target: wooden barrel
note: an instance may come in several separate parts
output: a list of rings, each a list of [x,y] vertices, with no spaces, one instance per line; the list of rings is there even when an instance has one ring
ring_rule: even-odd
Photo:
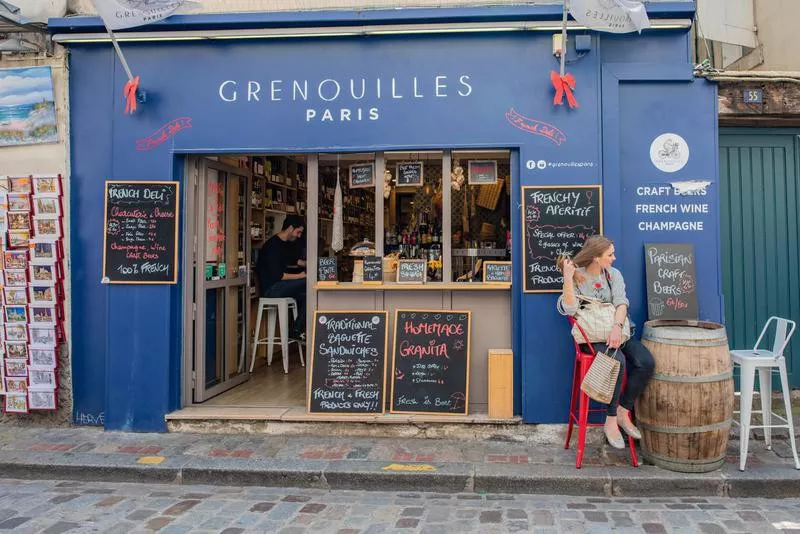
[[[725,328],[717,323],[675,320],[658,320],[645,323],[641,341],[652,353],[656,363],[654,376],[636,403],[636,414],[638,425],[642,432],[643,453],[646,459],[657,466],[680,472],[710,472],[722,466],[726,451],[733,412],[733,389],[732,368]]]

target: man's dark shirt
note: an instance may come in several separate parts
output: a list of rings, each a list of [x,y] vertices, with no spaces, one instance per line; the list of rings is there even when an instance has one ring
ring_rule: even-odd
[[[256,270],[258,278],[260,292],[261,296],[265,295],[268,289],[277,282],[281,280],[289,265],[293,263],[292,244],[287,241],[283,241],[277,234],[268,240],[261,248],[256,265]]]

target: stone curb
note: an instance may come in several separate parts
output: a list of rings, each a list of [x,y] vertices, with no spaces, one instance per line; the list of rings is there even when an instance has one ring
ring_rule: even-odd
[[[386,470],[387,462],[357,461],[316,461],[204,459],[187,457],[169,458],[161,465],[137,465],[134,457],[123,458],[113,455],[74,454],[70,455],[41,453],[33,459],[0,455],[0,470],[6,478],[63,480],[127,483],[187,484],[372,490],[377,491],[429,491],[447,493],[473,492],[622,497],[751,497],[774,498],[800,497],[800,472],[790,467],[768,467],[739,472],[733,465],[710,474],[686,474],[669,472],[652,466],[628,467],[585,467],[579,470],[571,466],[449,463],[445,464],[425,464],[425,469],[419,469],[419,464],[394,463],[403,470]]]

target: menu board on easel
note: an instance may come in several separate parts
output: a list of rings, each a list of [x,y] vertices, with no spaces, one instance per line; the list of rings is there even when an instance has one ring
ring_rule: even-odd
[[[395,318],[394,345],[392,362],[391,413],[454,415],[467,415],[468,409],[470,342],[470,321],[471,315],[469,311],[434,310],[397,310]]]
[[[307,408],[309,413],[346,414],[384,413],[385,383],[388,324],[386,311],[316,311],[314,315],[310,375],[311,384],[308,389]]]
[[[645,244],[645,263],[647,287],[648,313],[648,320],[667,319],[675,319],[698,320],[698,305],[696,292],[695,257],[693,244]]]
[[[159,181],[107,181],[105,193],[104,242],[102,283],[159,284],[172,284],[177,282],[177,256],[179,201],[179,182]]]
[[[524,292],[557,292],[562,290],[563,278],[556,266],[556,259],[562,254],[575,255],[582,247],[587,238],[596,234],[602,234],[602,191],[599,185],[591,186],[527,186],[522,188],[522,205]]]

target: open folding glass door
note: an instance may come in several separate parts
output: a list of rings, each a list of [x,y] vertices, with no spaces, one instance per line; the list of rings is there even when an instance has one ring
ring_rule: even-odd
[[[192,245],[193,279],[192,325],[186,342],[193,345],[192,402],[202,402],[247,380],[250,354],[248,337],[250,316],[250,239],[249,206],[251,183],[250,171],[202,158],[190,160],[190,182],[187,193],[194,209],[188,213],[187,230],[194,233]]]

